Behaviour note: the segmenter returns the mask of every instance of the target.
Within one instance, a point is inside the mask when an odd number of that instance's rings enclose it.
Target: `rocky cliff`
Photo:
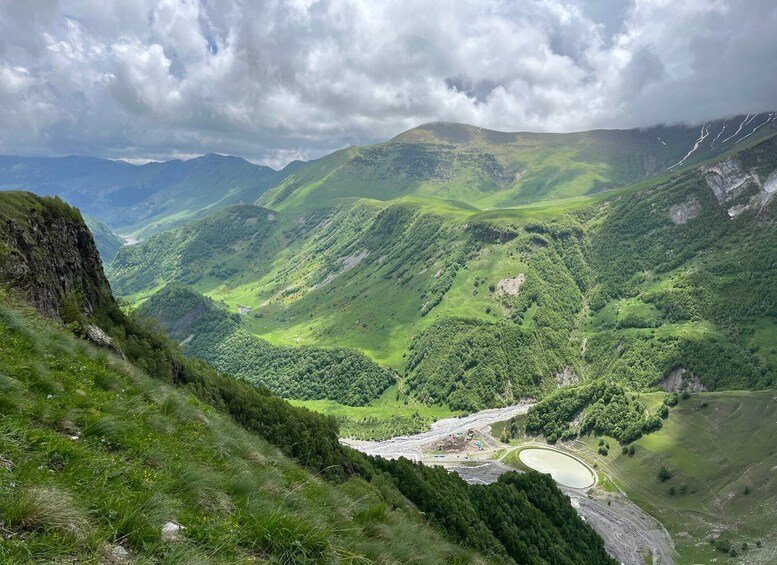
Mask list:
[[[57,198],[41,198],[25,192],[0,192],[0,285],[10,288],[48,317],[61,320],[79,315],[87,317],[100,307],[111,305],[113,300],[109,284],[104,274],[100,257],[92,236],[79,211]]]

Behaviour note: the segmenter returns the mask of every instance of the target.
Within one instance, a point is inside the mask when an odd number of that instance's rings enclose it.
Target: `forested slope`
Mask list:
[[[0,226],[11,226],[2,239],[0,273],[8,288],[0,292],[0,339],[2,406],[0,421],[0,472],[11,478],[0,483],[0,524],[5,538],[0,550],[4,562],[149,559],[153,561],[292,562],[339,563],[346,560],[404,563],[558,563],[611,563],[600,538],[574,513],[568,501],[548,478],[535,473],[474,491],[460,477],[403,461],[395,465],[365,458],[339,444],[336,421],[291,405],[262,388],[220,373],[201,362],[189,359],[152,324],[123,313],[111,297],[93,241],[78,211],[57,200],[17,193],[0,195]],[[494,503],[469,514],[472,504],[493,493]],[[502,529],[500,515],[532,527]],[[22,304],[26,300],[51,318],[45,320]],[[432,503],[424,517],[415,509]],[[98,345],[91,345],[76,336],[86,337]],[[75,237],[60,238],[60,230]]]
[[[636,391],[661,384],[668,375],[683,375],[679,386],[713,389],[768,387],[772,385],[777,352],[770,344],[774,331],[774,231],[775,139],[771,137],[740,152],[652,182],[573,203],[482,212],[421,203],[388,204],[359,200],[333,207],[285,213],[254,207],[233,208],[121,251],[109,273],[118,293],[139,299],[171,280],[180,280],[236,310],[240,305],[250,312],[239,320],[246,331],[278,343],[354,347],[401,373],[404,390],[422,401],[467,410],[507,404],[523,396],[542,396],[559,386],[607,378]]]
[[[178,283],[172,283],[154,295],[139,308],[139,314],[158,318],[168,330],[171,337],[180,341],[183,352],[202,359],[221,371],[267,388],[281,397],[299,399],[331,399],[346,405],[362,405],[379,396],[394,380],[392,374],[357,351],[339,348],[329,349],[307,346],[283,346],[273,345],[252,335],[240,327],[238,314],[230,314],[220,309],[210,300]]]

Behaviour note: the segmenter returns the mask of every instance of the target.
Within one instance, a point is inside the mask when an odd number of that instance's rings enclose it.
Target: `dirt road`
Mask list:
[[[506,420],[516,415],[526,413],[532,404],[528,402],[505,408],[482,411],[466,417],[445,419],[435,423],[429,431],[411,436],[400,436],[385,441],[373,442],[342,439],[342,442],[366,453],[392,459],[402,457],[434,465],[440,465],[457,473],[468,482],[474,484],[489,484],[495,482],[501,474],[516,470],[502,462],[505,455],[517,447],[507,448],[490,434],[490,426],[497,422]],[[667,531],[660,523],[620,493],[608,493],[598,500],[589,496],[588,489],[573,489],[560,486],[561,490],[568,495],[574,508],[604,539],[606,549],[612,556],[625,565],[643,565],[646,561],[646,556],[650,555],[655,565],[673,565],[674,543]],[[476,453],[451,453],[432,455],[431,453],[442,440],[456,434],[465,434],[470,430],[477,432],[482,441],[483,450]]]
[[[509,419],[520,414],[525,414],[533,403],[529,402],[503,408],[486,410],[475,413],[465,417],[443,419],[433,423],[429,431],[410,436],[400,436],[382,441],[364,441],[345,439],[341,440],[343,443],[370,455],[379,455],[385,458],[392,459],[403,457],[416,461],[424,459],[423,453],[431,450],[432,446],[453,434],[459,433],[463,434],[470,430],[486,432],[491,424]]]

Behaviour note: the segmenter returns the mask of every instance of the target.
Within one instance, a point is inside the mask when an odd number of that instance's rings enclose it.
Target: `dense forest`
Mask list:
[[[439,467],[430,467],[412,463],[405,459],[387,460],[376,458],[371,461],[377,469],[387,474],[403,494],[431,518],[433,523],[442,525],[452,538],[463,542],[489,556],[491,561],[527,564],[611,564],[615,562],[604,552],[602,541],[576,513],[550,477],[536,472],[503,474],[495,484],[470,486],[457,475]]]
[[[221,371],[263,386],[280,396],[297,399],[331,399],[347,405],[362,405],[379,396],[394,380],[390,372],[370,360],[360,352],[343,348],[289,347],[273,345],[248,333],[239,326],[239,314],[230,314],[219,308],[214,302],[179,283],[173,283],[156,293],[139,308],[138,314],[159,319],[174,338],[182,341],[182,351],[204,360]]]

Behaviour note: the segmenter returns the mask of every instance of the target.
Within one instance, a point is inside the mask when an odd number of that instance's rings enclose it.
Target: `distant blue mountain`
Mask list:
[[[54,158],[0,156],[0,190],[27,190],[40,195],[57,195],[91,216],[105,223],[115,232],[136,237],[144,237],[156,232],[177,226],[189,220],[230,205],[253,202],[268,189],[274,187],[303,163],[296,161],[279,172],[269,167],[256,165],[238,157],[207,154],[200,158],[134,165],[126,162],[79,156]]]

